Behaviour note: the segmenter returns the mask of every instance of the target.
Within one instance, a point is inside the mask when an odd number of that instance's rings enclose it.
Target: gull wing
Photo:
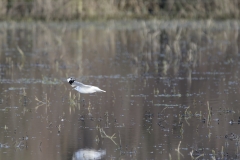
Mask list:
[[[102,90],[99,88],[95,86],[86,85],[82,83],[78,82],[75,81],[73,84],[75,88],[73,88],[81,93],[86,93],[84,94],[99,92],[104,92],[106,91]]]

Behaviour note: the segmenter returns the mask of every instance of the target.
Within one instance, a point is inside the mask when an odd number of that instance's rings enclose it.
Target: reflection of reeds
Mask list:
[[[5,71],[10,75],[17,70],[14,65],[15,61],[21,62],[19,70],[23,67],[30,67],[22,65],[28,62],[35,63],[44,65],[29,66],[43,68],[47,67],[52,71],[58,73],[61,77],[66,76],[65,68],[72,68],[79,71],[79,77],[83,72],[83,68],[90,63],[85,59],[92,59],[100,57],[103,59],[113,58],[117,56],[124,59],[123,52],[117,47],[127,48],[126,52],[129,53],[132,65],[129,69],[136,75],[140,75],[143,73],[154,72],[156,74],[167,75],[171,70],[176,76],[181,66],[188,69],[187,77],[189,81],[189,85],[191,85],[191,77],[192,69],[203,62],[207,61],[209,56],[213,56],[220,52],[219,61],[224,61],[226,58],[230,63],[233,61],[234,53],[238,53],[239,43],[238,23],[233,21],[224,22],[220,25],[212,21],[184,22],[178,21],[164,22],[146,22],[144,21],[137,24],[134,23],[128,26],[120,26],[121,23],[114,25],[115,27],[125,27],[131,29],[138,26],[144,29],[131,32],[124,30],[108,30],[107,27],[113,23],[105,24],[106,29],[99,32],[99,28],[89,27],[86,29],[79,28],[71,29],[71,25],[67,26],[66,23],[62,25],[39,23],[41,25],[29,24],[23,25],[30,34],[24,34],[20,37],[22,42],[17,45],[17,49],[20,56],[15,59],[13,57],[0,54],[1,59],[6,59],[9,67]],[[14,24],[10,24],[1,28],[2,33],[10,32],[13,38],[19,34],[17,30],[23,27]],[[31,44],[30,50],[35,56],[29,57],[26,53],[25,48]],[[0,42],[4,44],[7,40],[7,35],[0,35]],[[222,27],[225,28],[224,32],[215,32]],[[15,44],[9,43],[7,46],[16,48]],[[223,43],[219,45],[219,41],[225,41],[232,44]],[[95,72],[106,70],[106,68],[100,68]],[[105,64],[100,67],[110,67]],[[29,36],[29,41],[24,38]],[[186,24],[191,27],[185,27]],[[167,29],[168,25],[172,27]],[[40,58],[44,55],[44,59]]]
[[[74,93],[73,97],[70,91],[69,93],[69,102],[70,106],[76,106],[77,102],[76,104],[76,95]]]
[[[24,110],[26,109],[25,106],[26,107],[29,100],[28,100],[25,89],[24,87],[23,90],[22,94],[19,99],[19,103],[23,104],[21,105],[24,106]],[[25,114],[25,111],[24,112]]]
[[[21,56],[21,65],[19,65],[19,67],[20,71],[21,71],[24,65],[25,61],[25,55],[21,48],[18,46],[17,45],[17,49]]]
[[[74,113],[76,109],[80,110],[80,106],[81,108],[80,103],[80,94],[78,94],[78,98],[75,94],[72,95],[70,91],[69,94],[69,99],[68,97],[69,101],[69,105],[70,103],[69,108],[69,113],[71,114],[73,110]],[[88,106],[89,112],[90,114],[90,110]]]
[[[210,122],[212,114],[209,106],[209,101],[207,101],[208,113],[208,117],[207,122],[208,128],[211,124],[211,120]]]
[[[80,107],[80,102],[79,104],[80,100],[80,94],[78,94],[79,96],[78,97],[74,94],[73,93],[73,97],[70,91],[69,93],[69,102],[70,106],[73,106],[78,107],[76,106]],[[91,103],[89,101],[89,105],[88,108],[91,107]],[[79,110],[81,109],[79,108],[78,108]]]

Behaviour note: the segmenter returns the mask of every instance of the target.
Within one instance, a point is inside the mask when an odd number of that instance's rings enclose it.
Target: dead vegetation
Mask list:
[[[234,18],[239,18],[240,1],[236,0],[166,0],[158,0],[160,1],[152,0],[97,0],[99,1],[91,0],[60,0],[56,1],[46,0],[0,0],[0,19],[20,19],[24,18],[48,20],[61,20],[84,19],[101,19],[124,18],[159,18],[163,19],[170,18],[215,18],[219,19]]]

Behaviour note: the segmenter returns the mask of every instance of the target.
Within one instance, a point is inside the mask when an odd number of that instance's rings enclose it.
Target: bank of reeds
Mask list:
[[[239,18],[240,13],[239,12],[240,4],[240,0],[96,0],[60,0],[56,1],[50,0],[0,0],[0,19],[16,19],[29,18],[33,19],[54,20],[62,20],[85,19],[98,19],[121,18],[163,18],[161,19],[170,18],[216,18],[220,19],[231,18]]]

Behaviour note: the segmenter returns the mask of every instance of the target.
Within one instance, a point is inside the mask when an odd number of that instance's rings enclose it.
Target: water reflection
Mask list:
[[[239,133],[238,127],[239,113],[239,46],[240,42],[239,29],[239,23],[234,21],[217,22],[207,21],[190,22],[186,21],[158,22],[110,22],[106,24],[95,24],[79,23],[66,24],[44,23],[0,23],[0,92],[0,154],[3,159],[32,159],[36,157],[43,159],[70,159],[98,154],[107,159],[187,159],[200,157],[209,158],[239,157],[238,151]],[[73,75],[82,82],[98,86],[107,92],[104,94],[98,94],[83,95],[73,90],[65,79]]]
[[[81,149],[77,151],[76,151],[73,156],[72,159],[73,160],[86,160],[103,159],[106,154],[106,150],[101,150],[85,149]]]

